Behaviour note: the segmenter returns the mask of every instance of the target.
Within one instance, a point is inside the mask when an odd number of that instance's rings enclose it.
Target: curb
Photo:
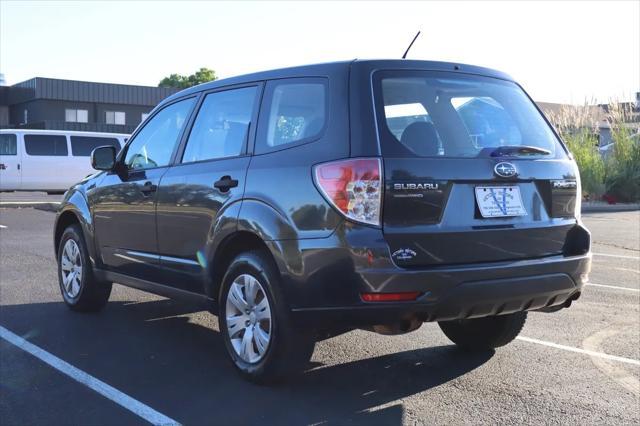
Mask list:
[[[610,212],[619,212],[640,211],[640,204],[611,204],[613,205],[606,204],[591,204],[591,205],[583,203],[581,208],[582,213]]]
[[[17,201],[15,202],[0,202],[0,208],[33,208],[45,211],[56,212],[60,206],[60,202],[47,201],[45,202],[23,202]]]

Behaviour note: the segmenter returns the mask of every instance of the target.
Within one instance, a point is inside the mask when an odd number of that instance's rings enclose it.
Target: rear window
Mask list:
[[[385,71],[376,74],[374,81],[379,130],[384,153],[388,156],[451,157],[475,157],[503,155],[555,158],[566,155],[556,137],[540,113],[519,86],[514,83],[493,78],[439,72],[395,71]]]
[[[17,139],[15,134],[0,134],[0,155],[17,155]]]
[[[96,148],[102,146],[112,146],[116,148],[117,153],[120,149],[119,139],[113,138],[83,136],[70,136],[72,155],[75,156],[90,156],[92,151]]]
[[[25,148],[27,155],[38,156],[67,156],[68,154],[67,143],[66,136],[60,135],[24,135]]]

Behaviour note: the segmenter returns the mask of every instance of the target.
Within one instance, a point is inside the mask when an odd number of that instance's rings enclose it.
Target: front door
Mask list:
[[[19,190],[21,183],[21,165],[20,161],[21,153],[18,144],[16,134],[8,133],[0,133],[0,190]]]
[[[163,282],[189,291],[202,292],[207,260],[210,256],[207,249],[214,236],[216,225],[224,211],[242,198],[244,191],[245,177],[250,158],[247,154],[247,142],[253,133],[260,90],[260,86],[254,85],[209,93],[204,97],[179,161],[162,178],[158,192],[157,216],[159,253],[163,271]]]
[[[157,241],[155,212],[158,186],[162,177],[167,171],[173,157],[189,114],[195,102],[195,98],[189,98],[171,104],[156,113],[131,140],[120,157],[117,171],[108,173],[95,189],[89,190],[90,204],[94,206],[93,212],[96,240],[102,262],[107,269],[151,281],[157,281],[159,261]]]

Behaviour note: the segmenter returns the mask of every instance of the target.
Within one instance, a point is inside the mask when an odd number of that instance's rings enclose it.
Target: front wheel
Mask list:
[[[305,334],[294,328],[291,322],[288,308],[281,293],[279,275],[266,254],[258,251],[242,253],[233,260],[224,277],[220,292],[219,321],[226,348],[234,365],[244,377],[253,382],[264,383],[278,381],[298,371],[302,370],[311,357],[315,344],[314,334],[309,333]]]
[[[504,315],[485,317],[482,318],[446,321],[439,322],[439,326],[447,337],[458,346],[468,350],[483,350],[495,348],[503,346],[514,340],[518,335],[526,322],[527,311]]]
[[[101,282],[95,279],[89,259],[88,253],[80,226],[76,224],[68,227],[63,231],[58,250],[58,274],[61,293],[66,304],[71,310],[88,312],[101,310],[106,304],[109,298],[112,287],[111,283]]]

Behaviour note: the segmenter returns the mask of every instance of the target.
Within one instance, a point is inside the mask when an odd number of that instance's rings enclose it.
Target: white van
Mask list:
[[[86,176],[94,172],[90,163],[90,154],[96,147],[108,145],[114,146],[119,151],[126,141],[129,135],[123,134],[49,130],[11,129],[0,129],[0,191],[32,191],[63,192]]]

